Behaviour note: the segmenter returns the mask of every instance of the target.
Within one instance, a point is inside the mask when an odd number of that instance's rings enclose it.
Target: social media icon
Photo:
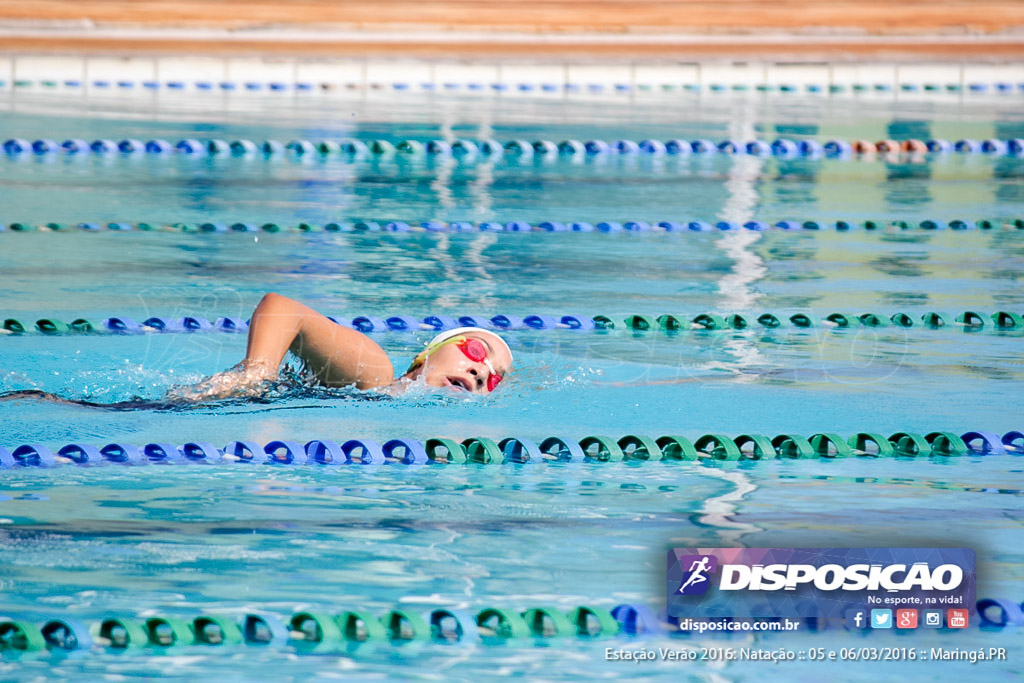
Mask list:
[[[862,609],[850,609],[845,612],[844,622],[847,629],[864,629],[868,628],[868,620],[866,610]]]
[[[932,609],[923,611],[923,626],[929,628],[940,628],[942,625],[942,610]]]
[[[875,629],[890,629],[893,627],[892,618],[892,610],[888,609],[871,609],[871,627]]]
[[[947,627],[955,629],[967,628],[968,624],[968,609],[949,609],[947,612]]]
[[[900,629],[914,629],[918,627],[918,611],[915,609],[898,609],[896,615],[896,627]]]

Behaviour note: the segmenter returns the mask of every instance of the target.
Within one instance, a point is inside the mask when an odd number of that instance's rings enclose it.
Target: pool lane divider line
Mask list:
[[[743,315],[733,314],[702,313],[694,316],[669,314],[616,316],[548,315],[537,314],[521,316],[499,314],[492,316],[452,315],[429,315],[421,318],[412,315],[338,317],[328,316],[334,323],[366,333],[441,331],[467,326],[473,326],[498,331],[531,330],[545,331],[558,330],[594,331],[625,330],[636,332],[662,331],[670,333],[793,330],[820,328],[844,330],[897,328],[952,329],[974,332],[983,330],[1008,331],[1024,331],[1024,314],[1006,311],[987,313],[972,311],[949,314],[931,311],[918,316],[901,312],[890,314],[867,313],[857,314],[834,312],[822,316],[799,313],[786,315],[767,312]],[[79,317],[67,322],[54,318],[40,318],[33,324],[17,318],[3,318],[0,327],[0,334],[17,335],[119,334],[123,335],[157,333],[202,333],[206,332],[247,333],[249,324],[247,319],[224,316],[211,320],[199,314],[179,317],[152,316],[140,322],[124,315],[92,319]]]
[[[1024,83],[1004,80],[987,81],[965,80],[962,72],[951,80],[912,82],[884,78],[874,81],[833,81],[829,78],[808,82],[702,82],[676,79],[635,82],[634,78],[614,80],[510,81],[502,79],[500,73],[493,78],[467,80],[454,76],[443,81],[375,80],[322,81],[301,79],[258,80],[254,79],[203,79],[197,80],[144,78],[108,75],[100,78],[37,77],[29,78],[15,74],[0,78],[0,90],[11,88],[12,93],[34,88],[44,92],[88,91],[106,94],[129,94],[137,92],[157,92],[203,94],[265,93],[276,96],[286,93],[310,96],[314,94],[333,95],[359,91],[385,90],[394,93],[419,93],[442,96],[465,94],[492,96],[521,95],[604,95],[623,96],[635,93],[661,95],[686,95],[707,94],[714,97],[724,94],[799,96],[844,95],[859,96],[869,92],[875,96],[908,93],[944,101],[947,96],[980,96],[994,94],[1000,98],[1024,92]],[[574,65],[558,63],[560,70]],[[373,66],[364,62],[364,70]]]
[[[846,232],[861,231],[872,233],[931,233],[943,231],[1024,231],[1024,218],[1002,219],[954,219],[947,221],[927,219],[917,222],[900,219],[888,219],[859,221],[837,220],[783,220],[773,221],[753,220],[745,222],[725,221],[710,222],[699,220],[641,220],[585,222],[544,221],[533,223],[526,221],[484,221],[480,222],[427,220],[410,223],[403,221],[369,220],[316,223],[303,222],[291,225],[273,222],[207,222],[203,223],[115,222],[42,223],[24,222],[0,223],[0,233],[89,232],[167,232],[204,234],[253,233],[449,233],[565,233],[569,232],[618,234],[695,233],[751,231],[757,232],[776,231],[805,234],[827,231]]]
[[[795,158],[870,159],[874,154],[946,155],[1024,156],[1024,138],[961,139],[953,141],[945,139],[885,139],[880,141],[831,139],[823,143],[811,139],[741,140],[737,139],[601,140],[504,140],[440,139],[364,140],[353,138],[318,140],[298,139],[287,142],[271,139],[260,142],[244,139],[230,141],[219,139],[140,140],[135,138],[83,140],[25,139],[11,138],[1,144],[6,157],[67,155],[146,156],[153,158],[223,156],[277,158],[285,157],[334,156],[350,159],[390,156],[480,158],[495,159],[501,157],[571,157],[594,158],[610,155],[629,156],[677,156],[747,155],[764,157]]]
[[[244,646],[288,648],[298,653],[321,653],[371,643],[399,645],[415,642],[445,644],[498,644],[512,639],[547,644],[565,638],[583,639],[628,638],[690,634],[680,628],[679,620],[640,604],[621,604],[609,609],[586,604],[567,611],[545,605],[522,610],[488,606],[470,613],[460,609],[437,608],[424,613],[406,608],[394,609],[380,616],[364,611],[301,610],[285,617],[264,610],[239,615],[201,614],[197,616],[159,615],[125,617],[111,616],[86,622],[76,617],[51,617],[41,623],[18,617],[0,617],[0,652],[6,654],[83,652],[93,650],[120,652],[193,646],[237,647]],[[1020,628],[1024,623],[1023,604],[1017,600],[984,598],[976,602],[973,624],[986,629]],[[828,630],[840,621],[811,616],[799,618],[805,631],[818,632]]]
[[[694,440],[678,435],[659,436],[629,435],[618,438],[594,435],[578,440],[554,436],[541,439],[472,437],[461,441],[442,437],[426,439],[396,438],[387,440],[351,439],[342,442],[318,438],[303,443],[284,439],[263,443],[244,440],[233,441],[220,448],[208,442],[130,444],[115,442],[100,446],[75,442],[61,446],[55,452],[43,444],[22,444],[9,449],[0,447],[0,469],[48,468],[63,465],[93,466],[114,465],[251,465],[331,467],[363,465],[523,464],[685,461],[811,460],[853,458],[910,458],[1015,455],[1024,454],[1024,433],[1012,430],[1002,435],[986,431],[955,432],[937,431],[928,433],[898,432],[891,434],[860,432],[846,438],[835,433],[765,435],[748,433],[733,438],[723,434],[706,434]]]

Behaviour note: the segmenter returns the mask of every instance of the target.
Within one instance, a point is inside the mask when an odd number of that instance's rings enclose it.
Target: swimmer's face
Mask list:
[[[411,378],[422,377],[428,385],[438,387],[453,387],[476,394],[486,394],[491,392],[490,386],[496,388],[497,378],[492,378],[492,374],[503,378],[507,374],[511,365],[511,358],[503,343],[494,335],[482,332],[468,332],[461,336],[481,343],[486,354],[484,360],[476,361],[467,355],[457,343],[446,343],[427,355],[422,364],[406,375]]]

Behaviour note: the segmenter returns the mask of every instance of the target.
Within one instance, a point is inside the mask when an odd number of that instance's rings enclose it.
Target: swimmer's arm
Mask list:
[[[263,382],[277,378],[281,361],[289,350],[296,354],[315,375],[318,381],[328,386],[354,386],[364,389],[386,386],[393,383],[393,366],[379,345],[361,333],[339,325],[301,303],[271,292],[263,297],[253,314],[250,324],[246,358],[235,367],[212,376],[193,386],[175,387],[169,391],[166,400],[190,402],[257,395],[262,392]]]
[[[335,323],[316,311],[296,301],[274,293],[265,295],[255,310],[250,325],[246,357],[242,364],[247,373],[253,373],[263,379],[274,379],[286,353],[290,350],[303,361],[321,383],[327,386],[355,386],[363,390],[393,384],[394,372],[393,365],[381,347],[366,335]]]

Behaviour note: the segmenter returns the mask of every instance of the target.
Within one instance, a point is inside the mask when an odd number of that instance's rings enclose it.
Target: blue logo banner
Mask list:
[[[850,617],[852,609],[864,610],[865,620],[870,611],[899,608],[938,609],[960,608],[973,611],[975,606],[976,562],[974,550],[962,548],[675,548],[667,552],[667,604],[669,616],[699,618],[734,617]]]

